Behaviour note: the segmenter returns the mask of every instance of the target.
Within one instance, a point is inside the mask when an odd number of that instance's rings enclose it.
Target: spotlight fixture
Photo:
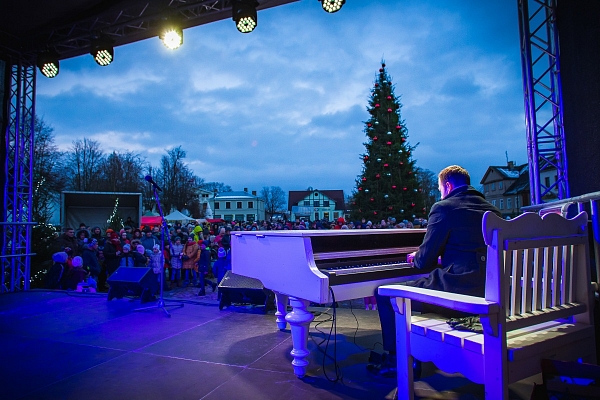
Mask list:
[[[259,3],[254,0],[234,0],[232,7],[232,19],[235,21],[237,29],[242,33],[247,33],[252,32],[256,28],[257,24],[257,13],[256,8]]]
[[[106,38],[101,38],[92,40],[91,49],[90,53],[93,57],[97,64],[101,66],[106,66],[112,63],[114,59],[114,51],[111,40]]]
[[[319,0],[321,3],[323,10],[329,13],[334,13],[340,10],[345,3],[345,0]]]
[[[160,33],[159,37],[162,41],[164,45],[168,48],[172,50],[179,48],[183,43],[183,31],[177,24],[172,21],[168,20],[164,25]]]
[[[53,78],[58,75],[59,71],[59,64],[58,55],[52,52],[45,52],[38,55],[38,60],[37,65],[41,73],[48,78]]]

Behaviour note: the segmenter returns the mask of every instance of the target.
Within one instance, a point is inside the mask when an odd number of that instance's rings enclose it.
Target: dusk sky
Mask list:
[[[489,165],[506,165],[506,156],[520,165],[527,162],[517,10],[516,0],[490,2],[477,0],[348,0],[339,13],[325,14],[317,0],[306,0],[260,11],[255,32],[240,34],[230,19],[184,30],[184,46],[172,52],[157,38],[115,48],[115,61],[107,67],[99,67],[89,55],[61,61],[59,75],[51,80],[38,73],[36,114],[54,128],[57,146],[66,151],[75,139],[89,138],[101,143],[105,151],[135,151],[156,167],[167,149],[180,146],[187,152],[186,161],[196,175],[208,182],[222,182],[236,190],[259,190],[264,186],[279,186],[285,191],[312,188],[323,190],[341,189],[349,196],[361,171],[367,103],[382,59],[402,101],[401,117],[405,120],[410,145],[419,144],[413,155],[419,167],[436,172],[449,164],[459,164],[469,170],[476,188]]]

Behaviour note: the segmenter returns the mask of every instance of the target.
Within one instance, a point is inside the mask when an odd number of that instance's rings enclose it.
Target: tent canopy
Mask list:
[[[141,226],[160,225],[161,225],[162,221],[161,217],[159,216],[142,216],[141,219]]]
[[[196,219],[187,216],[180,212],[176,210],[171,213],[164,218],[168,221],[189,221],[194,220]]]

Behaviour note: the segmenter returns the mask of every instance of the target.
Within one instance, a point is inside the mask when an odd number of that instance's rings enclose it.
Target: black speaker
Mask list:
[[[219,284],[219,293],[220,297],[219,308],[220,310],[234,303],[241,304],[251,304],[264,306],[265,313],[270,310],[275,310],[274,293],[270,290],[266,289],[258,279],[251,278],[244,276],[235,274],[228,270]]]
[[[107,279],[107,283],[111,286],[108,292],[108,302],[114,298],[121,298],[125,296],[139,296],[142,303],[155,300],[154,294],[158,291],[159,287],[158,279],[152,268],[144,267],[120,267]]]

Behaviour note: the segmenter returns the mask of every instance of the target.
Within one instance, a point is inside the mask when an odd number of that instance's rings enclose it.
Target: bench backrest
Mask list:
[[[516,329],[561,318],[568,318],[578,322],[590,323],[591,296],[587,230],[587,215],[584,211],[572,219],[567,219],[557,214],[548,214],[542,217],[534,213],[525,213],[510,221],[505,220],[488,211],[483,218],[483,232],[485,243],[488,245],[485,300],[496,302],[503,307],[506,318],[506,331]]]

